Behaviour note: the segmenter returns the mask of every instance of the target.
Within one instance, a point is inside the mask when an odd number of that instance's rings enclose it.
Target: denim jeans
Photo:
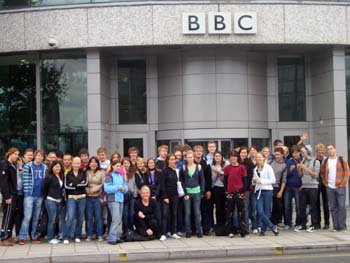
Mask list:
[[[122,223],[123,232],[126,233],[128,229],[129,230],[134,230],[134,211],[135,199],[131,197],[127,204],[124,204],[123,211],[123,216],[122,220],[123,224]]]
[[[214,219],[213,216],[213,209],[214,207],[213,198],[209,199],[209,200],[204,196],[205,197],[201,198],[201,205],[200,210],[201,208],[201,214],[202,222],[203,232],[208,233],[213,226]]]
[[[261,230],[262,233],[266,232],[267,227],[271,229],[271,230],[275,228],[275,226],[270,220],[271,211],[271,207],[273,192],[272,190],[262,190],[259,197],[259,192],[258,190],[255,194],[257,201],[257,211],[262,223]]]
[[[109,231],[108,237],[108,241],[113,242],[115,242],[119,240],[120,239],[118,233],[118,228],[121,223],[123,211],[123,203],[115,202],[109,202],[108,205],[109,210],[111,214],[111,219],[112,219]]]
[[[201,228],[201,212],[200,210],[201,198],[200,194],[189,194],[189,199],[187,200],[184,199],[185,213],[185,225],[186,233],[191,233],[191,213],[192,207],[193,207],[195,222],[196,232],[197,234],[202,233]]]
[[[256,207],[256,200],[253,192],[246,191],[246,198],[244,199],[245,209],[245,225],[247,233],[249,233],[249,218],[251,222],[251,229],[257,229]]]
[[[94,226],[96,226],[96,233],[97,237],[101,237],[103,236],[103,232],[102,211],[102,206],[100,201],[98,197],[94,198],[87,198],[86,203],[86,224],[87,236],[91,238],[94,232]]]
[[[285,190],[284,198],[285,204],[285,225],[288,225],[290,228],[292,225],[292,211],[293,213],[292,206],[292,200],[294,197],[295,202],[296,218],[296,225],[300,225],[301,224],[300,219],[300,192],[299,187],[293,187],[287,186]]]
[[[74,219],[78,220],[77,221],[75,229],[74,238],[79,238],[80,240],[82,233],[82,228],[83,220],[86,204],[86,198],[82,198],[77,200],[71,199],[73,198],[68,198],[66,206],[67,208],[67,212],[63,237],[64,240],[69,240],[71,235],[71,231]]]
[[[47,213],[48,217],[47,234],[47,238],[49,241],[55,238],[55,226],[59,219],[59,215],[62,208],[62,204],[51,200],[46,199],[45,202],[45,206]]]
[[[21,229],[19,235],[19,240],[26,240],[30,222],[32,222],[32,228],[31,235],[32,239],[38,238],[37,237],[37,229],[40,213],[42,206],[42,197],[25,196],[24,199],[24,217],[22,222]]]
[[[340,188],[334,189],[327,187],[327,192],[330,210],[331,212],[333,224],[333,229],[336,230],[346,230],[346,207],[345,203],[346,197],[346,188]]]

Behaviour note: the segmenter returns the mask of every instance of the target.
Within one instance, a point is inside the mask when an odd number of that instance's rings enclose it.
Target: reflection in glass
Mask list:
[[[35,80],[35,65],[23,58],[4,65],[0,65],[0,118],[1,122],[0,129],[0,156],[3,156],[7,149],[14,146],[19,148],[22,152],[26,148],[30,147],[35,148],[36,146],[36,103]]]
[[[143,156],[143,139],[141,138],[126,138],[128,139],[124,139],[123,142],[124,156],[128,156],[128,149],[131,147],[136,147],[139,151],[139,156]]]
[[[252,138],[251,141],[251,146],[254,146],[259,150],[257,151],[261,151],[263,147],[269,147],[270,145],[270,140],[267,138]]]
[[[43,144],[46,151],[58,150],[75,154],[83,147],[87,148],[87,102],[86,61],[84,57],[77,59],[47,59],[43,60],[41,65],[42,87],[41,91],[42,97],[42,110]]]
[[[278,71],[279,111],[279,121],[306,121],[306,104],[305,81],[305,73],[304,58],[279,58],[278,61]]]
[[[118,78],[119,108],[119,124],[147,124],[146,82],[146,64],[144,60],[131,60],[129,61],[118,61]]]

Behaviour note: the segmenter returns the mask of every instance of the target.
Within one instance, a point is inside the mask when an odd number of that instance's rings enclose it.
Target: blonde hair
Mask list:
[[[166,145],[161,145],[157,148],[158,152],[158,155],[162,149],[166,150],[168,152],[169,147]]]
[[[324,144],[320,143],[321,144],[317,144],[315,148],[316,150],[316,151],[320,149],[321,149],[325,150],[326,148],[326,146]]]

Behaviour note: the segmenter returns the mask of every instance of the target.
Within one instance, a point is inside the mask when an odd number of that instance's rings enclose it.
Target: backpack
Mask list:
[[[342,166],[343,172],[344,170],[344,160],[342,156],[339,156],[338,158]],[[322,165],[323,167],[323,168],[327,165],[329,157],[327,157],[324,161]]]

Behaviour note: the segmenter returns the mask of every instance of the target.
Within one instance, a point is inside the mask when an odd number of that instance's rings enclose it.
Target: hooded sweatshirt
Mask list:
[[[300,150],[304,152],[304,153],[306,157],[302,162],[308,169],[312,170],[315,174],[315,176],[310,175],[307,171],[303,170],[302,171],[301,180],[302,178],[302,184],[303,188],[318,188],[319,184],[318,177],[319,177],[320,165],[318,161],[312,156],[313,152],[312,151],[312,147],[309,145],[307,145]]]

